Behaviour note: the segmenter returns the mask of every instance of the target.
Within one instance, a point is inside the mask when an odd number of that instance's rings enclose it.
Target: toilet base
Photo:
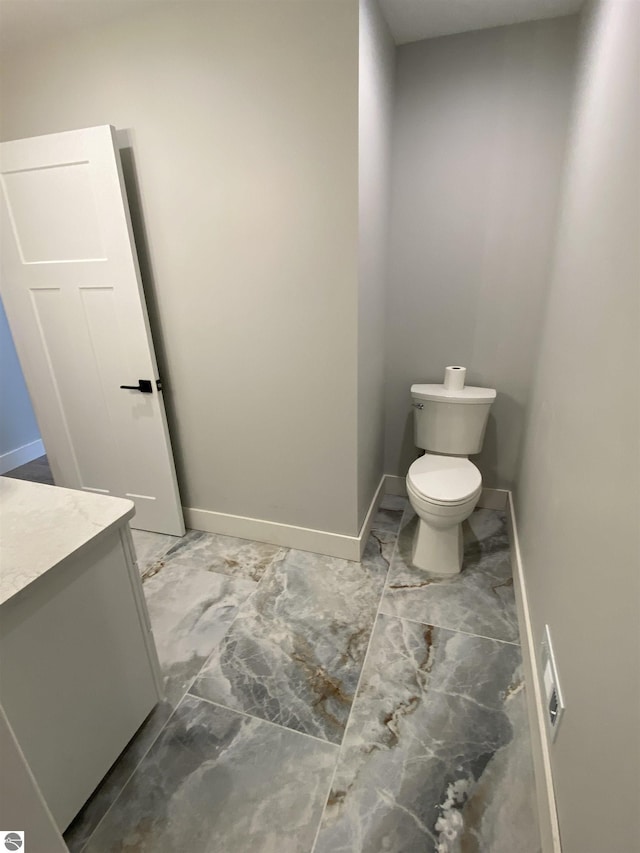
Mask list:
[[[445,529],[432,527],[422,519],[419,519],[418,528],[414,537],[412,549],[412,563],[416,568],[436,574],[445,575],[451,575],[460,573],[463,559],[463,542],[462,525],[459,523]]]

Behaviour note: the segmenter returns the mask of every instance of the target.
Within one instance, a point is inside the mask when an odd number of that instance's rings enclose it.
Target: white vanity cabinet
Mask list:
[[[4,478],[0,478],[0,702],[47,806],[61,832],[69,824],[162,695],[162,683],[127,519],[135,513],[132,501]]]

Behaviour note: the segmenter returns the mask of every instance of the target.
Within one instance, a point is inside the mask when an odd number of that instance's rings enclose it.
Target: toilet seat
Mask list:
[[[481,474],[475,465],[466,458],[436,455],[426,453],[412,463],[407,475],[407,491],[420,501],[441,506],[454,506],[465,503],[479,495],[482,485]]]

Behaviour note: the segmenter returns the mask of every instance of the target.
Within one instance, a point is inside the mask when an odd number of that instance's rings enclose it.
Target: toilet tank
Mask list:
[[[432,384],[413,384],[411,388],[412,402],[414,409],[414,438],[416,446],[429,452],[455,456],[466,456],[479,453],[482,447],[490,408],[496,396],[496,390],[469,386],[453,391],[445,389],[444,385]]]

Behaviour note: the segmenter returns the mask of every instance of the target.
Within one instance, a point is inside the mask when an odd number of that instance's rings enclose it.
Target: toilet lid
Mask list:
[[[445,504],[463,502],[472,496],[482,486],[481,474],[475,465],[466,458],[425,454],[414,462],[411,466],[408,473],[408,481],[412,488],[420,495],[433,502]]]

